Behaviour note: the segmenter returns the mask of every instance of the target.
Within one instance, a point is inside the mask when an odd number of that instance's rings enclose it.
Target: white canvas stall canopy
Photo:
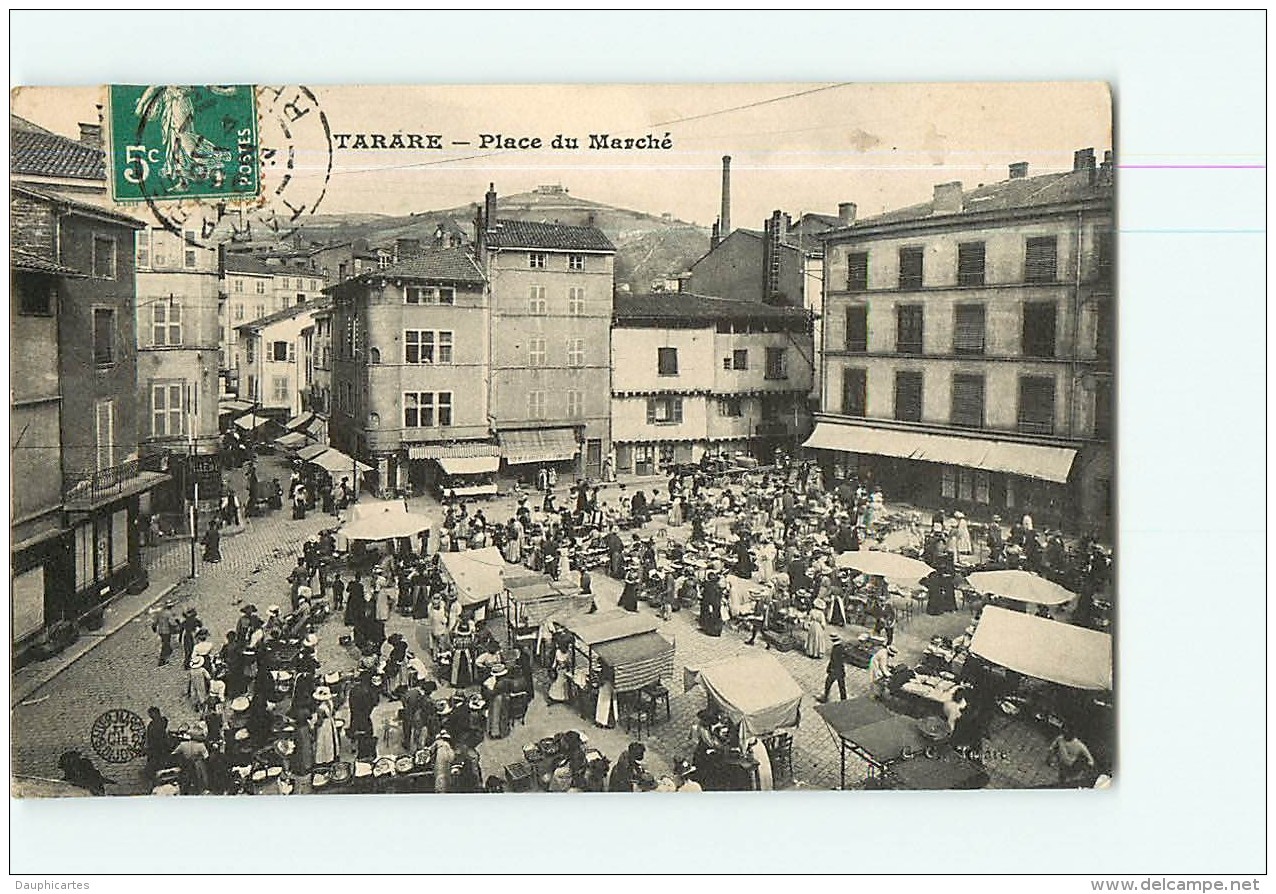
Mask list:
[[[689,689],[698,683],[704,685],[710,701],[735,724],[739,724],[742,739],[769,734],[780,728],[798,726],[800,719],[800,704],[803,694],[799,685],[774,657],[763,652],[745,654],[723,661],[699,667],[687,666],[684,671],[684,689]]]
[[[1014,474],[1059,483],[1067,482],[1077,451],[1069,448],[991,440],[965,436],[961,437],[820,421],[803,447],[900,458]]]
[[[284,423],[284,428],[290,431],[297,431],[306,428],[315,418],[315,414],[311,412],[304,412],[294,416]]]
[[[337,532],[348,540],[374,542],[414,536],[432,529],[432,521],[429,517],[408,511],[406,504],[400,500],[362,503],[352,505],[348,522]]]
[[[234,420],[235,426],[247,431],[254,431],[272,421],[268,417],[260,416],[253,413],[249,413]]]
[[[970,645],[970,651],[988,661],[1027,676],[1079,689],[1105,691],[1112,689],[1113,660],[1111,635],[1097,631],[989,605],[983,610]]]
[[[324,452],[320,453],[307,461],[312,464],[318,466],[338,480],[341,476],[349,477],[356,468],[360,474],[366,474],[374,470],[369,466],[358,462],[340,451],[328,447]]]
[[[298,431],[289,431],[289,432],[275,439],[275,444],[287,450],[296,450],[311,442],[305,433]]]
[[[312,444],[297,451],[298,458],[308,462],[329,450],[329,446],[325,444]]]
[[[455,585],[461,605],[466,607],[486,603],[492,598],[501,596],[505,589],[503,575],[506,564],[497,547],[486,547],[481,549],[441,554],[441,566],[447,578]]]

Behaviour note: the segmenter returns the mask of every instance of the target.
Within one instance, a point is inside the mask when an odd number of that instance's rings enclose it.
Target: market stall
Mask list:
[[[325,446],[323,451],[315,453],[309,458],[305,458],[306,461],[324,471],[335,481],[345,478],[361,477],[373,471],[372,467],[357,461],[341,451]],[[303,455],[299,452],[299,458]]]
[[[925,725],[914,718],[893,713],[879,701],[867,696],[818,705],[815,710],[826,722],[840,744],[840,786],[845,790],[847,753],[855,755],[868,764],[870,780],[908,789],[925,790],[976,789],[985,786],[988,778],[981,765],[961,755],[926,731]]]
[[[433,526],[432,520],[426,516],[410,512],[403,500],[387,501],[369,501],[353,504],[348,508],[346,521],[336,532],[338,549],[346,549],[350,543],[359,542],[374,543],[414,537],[423,534],[428,535]]]
[[[452,494],[460,498],[470,498],[496,496],[498,492],[495,476],[500,463],[500,456],[471,456],[469,457],[441,457],[436,460],[442,474],[438,480],[438,489],[445,494]]]
[[[466,608],[484,606],[483,610],[476,610],[479,617],[485,617],[487,608],[498,608],[491,604],[492,600],[501,600],[505,590],[503,575],[506,565],[497,547],[486,547],[481,549],[440,554],[440,566],[446,580],[454,586],[461,605]]]
[[[587,613],[593,604],[593,595],[581,594],[578,587],[549,579],[548,575],[532,573],[513,576],[507,575],[505,579],[508,610],[507,634],[511,643],[520,642],[528,646],[534,654],[539,651],[540,634],[542,625],[554,618],[562,618]]]
[[[656,631],[658,625],[651,616],[637,615],[621,610],[580,615],[560,625],[573,637],[573,677],[588,696],[584,703],[594,702],[596,723],[610,727],[618,718],[619,704],[616,698],[673,676],[674,646]]]
[[[1113,671],[1112,639],[1110,634],[992,606],[984,608],[970,644],[970,651],[991,663],[1030,677],[1082,690],[1107,691],[1112,689]]]
[[[297,431],[290,431],[285,434],[275,439],[274,443],[279,448],[289,453],[294,453],[301,448],[314,442],[305,433]]]

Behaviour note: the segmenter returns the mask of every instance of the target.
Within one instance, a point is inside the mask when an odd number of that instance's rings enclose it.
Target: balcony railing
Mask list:
[[[97,471],[93,473],[71,473],[67,475],[64,490],[64,500],[68,503],[89,503],[94,504],[123,494],[128,486],[138,479],[142,471],[138,460],[131,460],[122,464]]]

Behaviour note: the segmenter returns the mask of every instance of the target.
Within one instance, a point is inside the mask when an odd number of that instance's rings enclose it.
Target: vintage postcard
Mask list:
[[[231,84],[18,88],[10,95],[12,791],[18,796],[1104,788],[1115,778],[1114,609],[1115,187],[1109,88],[1097,83],[825,84],[318,87]]]

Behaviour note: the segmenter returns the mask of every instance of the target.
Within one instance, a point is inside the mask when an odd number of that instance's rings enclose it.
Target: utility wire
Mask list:
[[[840,82],[789,94],[749,103],[743,105],[695,115],[653,123],[651,127],[659,127],[699,120],[779,102],[833,89],[849,86],[848,82]]]

